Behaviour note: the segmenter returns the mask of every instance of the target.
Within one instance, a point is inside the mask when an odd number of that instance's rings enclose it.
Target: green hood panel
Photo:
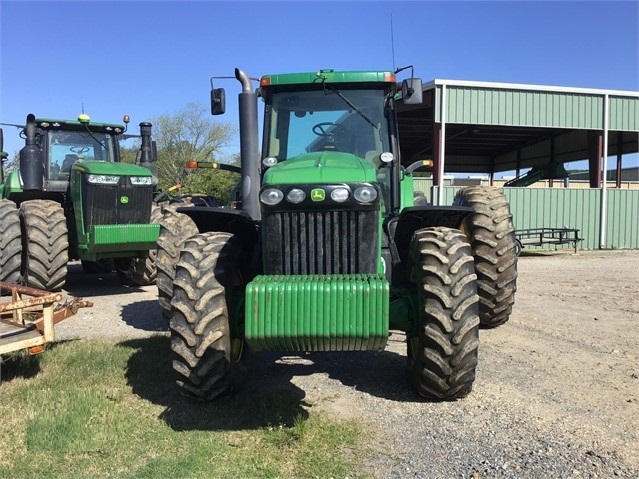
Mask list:
[[[147,168],[137,165],[126,163],[118,163],[89,160],[79,160],[74,163],[73,169],[89,174],[115,175],[126,176],[138,176],[142,177],[151,176],[152,174]]]
[[[268,169],[264,176],[264,184],[330,183],[369,182],[376,182],[376,172],[373,164],[350,153],[330,151],[322,151],[299,156],[284,161]]]

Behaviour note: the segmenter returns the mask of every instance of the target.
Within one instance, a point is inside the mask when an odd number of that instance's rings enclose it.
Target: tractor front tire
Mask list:
[[[16,204],[12,201],[5,199],[0,199],[0,281],[12,283],[17,283],[20,281],[21,259],[21,248],[22,250],[20,219]]]
[[[228,233],[208,232],[191,237],[184,244],[176,268],[172,301],[172,316],[170,320],[171,347],[174,357],[172,365],[177,377],[176,382],[185,395],[201,400],[211,400],[233,392],[239,385],[242,374],[241,360],[244,343],[242,339],[232,337],[230,316],[234,286],[241,286],[242,280],[239,267],[242,253],[238,238]]]
[[[477,186],[458,190],[454,200],[454,205],[471,207],[476,211],[466,221],[464,226],[472,247],[478,279],[478,291],[480,299],[479,310],[481,325],[485,327],[496,327],[508,321],[515,299],[517,272],[517,252],[518,246],[508,201],[501,188]]]
[[[410,279],[416,284],[419,308],[418,331],[407,336],[408,350],[408,377],[420,395],[428,399],[439,400],[455,400],[467,396],[472,390],[478,358],[479,330],[478,303],[475,274],[471,249],[464,234],[459,230],[442,227],[420,229],[415,232],[410,245]]]
[[[47,200],[30,200],[22,203],[19,210],[22,232],[22,256],[21,275],[27,286],[48,291],[60,291],[66,282],[68,258],[68,231],[63,207],[58,202]]]
[[[158,298],[162,311],[164,317],[168,319],[171,315],[171,299],[173,292],[173,282],[175,275],[176,264],[179,258],[180,251],[186,240],[199,232],[194,222],[185,214],[177,212],[176,208],[183,205],[176,205],[170,205],[163,208],[163,216],[160,222],[160,234],[157,242],[158,246],[156,260],[157,276],[156,283],[158,290]]]

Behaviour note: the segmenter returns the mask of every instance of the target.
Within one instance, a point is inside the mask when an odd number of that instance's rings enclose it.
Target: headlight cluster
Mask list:
[[[111,185],[116,185],[119,183],[120,177],[115,175],[110,175],[88,174],[87,177],[87,181],[92,184]]]
[[[295,204],[302,203],[310,195],[311,200],[315,202],[320,202],[324,201],[327,191],[330,191],[329,195],[331,200],[336,203],[344,203],[353,198],[360,204],[369,204],[374,203],[378,196],[378,191],[372,186],[365,185],[356,187],[352,193],[350,188],[343,186],[339,186],[332,188],[318,187],[310,189],[310,194],[299,188],[292,188],[285,194],[279,187],[270,187],[263,189],[260,193],[260,201],[267,206],[274,206],[280,204],[285,198],[288,203]]]
[[[136,186],[147,185],[152,185],[152,177],[150,176],[147,176],[143,177],[130,177],[130,182],[131,180],[132,185]]]

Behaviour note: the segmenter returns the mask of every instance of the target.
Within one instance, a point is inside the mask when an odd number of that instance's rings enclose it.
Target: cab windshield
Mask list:
[[[92,132],[91,134],[81,131],[48,131],[49,158],[49,179],[68,179],[72,165],[78,160],[93,160],[109,162],[114,162],[115,158],[113,137],[109,134]]]
[[[337,90],[325,90],[272,93],[269,111],[270,120],[267,126],[267,136],[266,155],[275,157],[280,161],[312,152],[327,151],[346,152],[378,164],[380,154],[385,151],[390,151],[388,127],[384,114],[384,97],[385,93],[383,89],[353,89],[341,88]]]

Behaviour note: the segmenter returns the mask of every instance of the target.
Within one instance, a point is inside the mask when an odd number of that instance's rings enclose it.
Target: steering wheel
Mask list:
[[[76,146],[68,148],[73,152],[76,153],[78,157],[78,159],[83,159],[84,157],[84,153],[88,151],[89,151],[89,147],[83,147]]]
[[[339,136],[345,134],[348,130],[342,125],[337,123],[329,122],[320,122],[322,123],[315,124],[312,128],[313,133],[318,136],[326,138],[335,136]],[[328,127],[333,127],[336,129],[333,131],[328,131]]]

